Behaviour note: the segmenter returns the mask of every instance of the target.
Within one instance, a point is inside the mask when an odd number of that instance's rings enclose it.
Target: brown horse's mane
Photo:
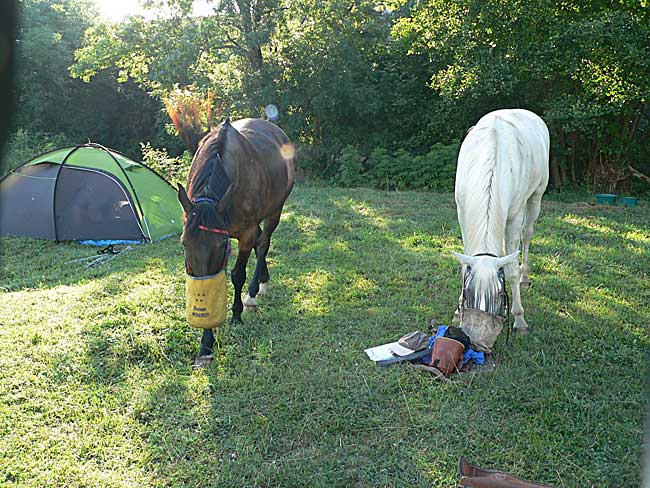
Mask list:
[[[199,200],[194,206],[186,222],[186,228],[193,231],[199,225],[214,228],[226,229],[231,224],[231,204],[222,212],[217,212],[217,204],[224,195],[232,183],[225,170],[222,157],[225,152],[225,147],[227,143],[226,134],[230,121],[226,119],[219,129],[206,135],[201,142],[192,166],[188,183],[189,194],[193,201]]]

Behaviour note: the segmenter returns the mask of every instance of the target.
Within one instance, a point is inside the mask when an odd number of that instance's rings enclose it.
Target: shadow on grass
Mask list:
[[[128,274],[144,270],[163,261],[170,264],[169,272],[182,269],[182,265],[177,265],[177,261],[182,264],[182,249],[178,242],[179,236],[173,236],[165,240],[150,244],[131,245],[132,249],[116,256],[112,259],[89,268],[85,266],[96,257],[101,257],[98,253],[99,247],[82,245],[75,242],[64,242],[58,243],[41,239],[19,238],[0,238],[0,291],[18,291],[28,289],[42,289],[51,288],[61,285],[73,285],[103,278],[114,273],[124,272]],[[115,246],[119,249],[124,249],[128,246]],[[82,258],[89,258],[81,261],[74,261]]]

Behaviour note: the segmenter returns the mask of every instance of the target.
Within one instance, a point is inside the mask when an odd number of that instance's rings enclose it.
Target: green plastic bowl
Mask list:
[[[616,203],[616,195],[614,194],[597,194],[596,196],[596,200],[598,204],[607,205],[615,205]]]
[[[636,197],[621,197],[620,202],[622,206],[630,207],[634,207],[636,206],[638,202],[638,198]]]

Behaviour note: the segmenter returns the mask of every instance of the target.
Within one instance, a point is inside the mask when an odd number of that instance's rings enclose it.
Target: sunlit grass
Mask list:
[[[293,298],[294,311],[299,314],[318,315],[325,315],[329,310],[330,297],[323,293],[323,289],[331,286],[332,281],[331,276],[327,271],[321,269],[300,276],[298,280],[288,280],[287,284],[294,287],[295,291]]]
[[[377,368],[366,359],[363,349],[427,327],[430,318],[447,325],[457,304],[461,277],[453,252],[463,249],[452,195],[302,187],[291,196],[273,240],[270,258],[271,290],[259,300],[258,314],[244,316],[244,324],[225,325],[219,330],[214,365],[203,371],[189,367],[201,334],[185,325],[182,251],[177,238],[134,249],[94,269],[69,261],[94,254],[94,248],[21,239],[2,239],[0,335],[0,486],[41,487],[340,486],[455,487],[457,457],[560,487],[639,486],[645,356],[650,349],[650,275],[650,236],[645,205],[625,210],[554,201],[545,203],[532,241],[530,263],[533,287],[522,295],[531,334],[497,342],[498,371],[480,376],[464,376],[447,385],[405,367]]]

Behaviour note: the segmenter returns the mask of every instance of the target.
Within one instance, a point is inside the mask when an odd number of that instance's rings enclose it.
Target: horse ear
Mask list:
[[[509,255],[502,257],[496,259],[496,265],[497,269],[503,268],[505,266],[513,262],[514,262],[518,261],[519,251],[515,251],[515,252]]]
[[[234,183],[231,183],[221,199],[219,201],[217,207],[217,213],[223,214],[226,210],[230,204],[232,200],[234,187]]]
[[[192,208],[192,204],[188,196],[184,187],[180,184],[178,184],[178,199],[185,213],[189,214]]]
[[[463,264],[467,266],[474,266],[478,260],[478,258],[477,257],[469,256],[459,253],[455,252],[453,253],[459,261]]]

